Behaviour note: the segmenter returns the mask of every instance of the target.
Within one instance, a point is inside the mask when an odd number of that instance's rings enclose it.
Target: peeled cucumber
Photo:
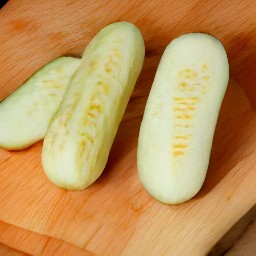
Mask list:
[[[229,68],[227,56],[224,47],[217,39],[209,35],[201,33],[190,33],[177,38],[168,45],[162,57],[147,101],[139,135],[137,159],[139,177],[144,187],[155,199],[168,204],[176,204],[184,202],[196,195],[202,186],[205,178],[208,166],[214,132],[221,104],[225,93],[229,78]]]
[[[78,67],[80,63],[79,59],[71,57],[60,57],[46,65],[38,71],[22,85],[0,103],[0,147],[10,150],[21,150],[44,138],[45,135],[50,122],[62,99],[70,79],[74,72]]]
[[[44,170],[48,178],[56,185],[63,188],[73,190],[80,190],[86,188],[96,180],[100,175],[105,167],[114,138],[137,79],[142,67],[145,52],[143,39],[139,30],[133,24],[126,22],[116,22],[104,28],[94,37],[85,50],[83,55],[81,64],[71,81],[66,94],[60,107],[53,121],[50,126],[44,141],[42,155],[42,161]]]

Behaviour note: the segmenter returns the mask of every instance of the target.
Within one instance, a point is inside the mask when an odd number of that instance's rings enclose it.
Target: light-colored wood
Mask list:
[[[24,253],[9,247],[3,244],[0,244],[0,255],[7,256],[31,256],[31,255]]]
[[[220,256],[224,254],[226,252],[234,249],[234,244],[236,248],[236,244],[239,243],[239,245],[241,240],[244,241],[249,240],[247,244],[240,250],[241,252],[243,248],[243,252],[245,256],[250,250],[250,245],[252,248],[252,242],[254,242],[254,248],[256,248],[256,243],[255,245],[256,237],[256,231],[255,233],[251,232],[248,232],[252,223],[255,218],[256,221],[256,205],[248,211],[242,218],[240,218],[238,222],[234,225],[232,227],[218,242],[211,250],[209,254],[206,256]],[[236,253],[240,256],[238,252]]]
[[[6,254],[1,254],[1,250],[11,253],[24,256],[28,255],[41,256],[47,256],[51,255],[58,256],[68,255],[81,256],[92,256],[93,254],[84,249],[81,248],[68,243],[62,240],[47,236],[32,232],[4,222],[0,220],[0,255],[4,255]]]
[[[61,55],[80,55],[88,42],[99,29],[112,22],[122,20],[130,21],[139,27],[145,39],[146,47],[146,57],[144,67],[129,104],[112,149],[107,166],[103,174],[96,183],[84,191],[76,192],[64,191],[53,186],[46,178],[43,172],[40,159],[42,142],[40,142],[28,149],[20,152],[11,152],[0,150],[0,204],[0,220],[31,231],[30,240],[37,233],[60,239],[99,255],[205,255],[233,224],[256,203],[256,156],[256,118],[254,109],[256,105],[255,73],[256,53],[256,6],[254,1],[205,1],[201,0],[165,1],[136,0],[112,1],[69,0],[43,1],[13,0],[0,10],[0,84],[1,88],[0,99],[5,97],[44,64]],[[175,37],[186,32],[205,32],[213,35],[223,42],[230,60],[231,78],[221,111],[215,136],[210,165],[204,186],[197,196],[186,203],[175,206],[164,205],[152,199],[142,187],[138,179],[136,163],[136,152],[138,133],[144,107],[160,57],[166,45]],[[12,245],[11,235],[5,244]]]
[[[235,242],[234,246],[224,255],[226,256],[237,256],[235,255],[244,256],[255,256],[256,254],[256,219],[254,219],[254,220],[249,226],[239,240]]]

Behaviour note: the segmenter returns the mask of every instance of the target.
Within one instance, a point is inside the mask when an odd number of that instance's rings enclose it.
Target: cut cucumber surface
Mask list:
[[[137,79],[142,67],[145,52],[143,39],[139,30],[133,25],[127,22],[116,22],[102,29],[93,39],[86,48],[82,58],[81,64],[71,81],[62,103],[53,121],[45,138],[43,146],[42,159],[44,169],[47,176],[53,183],[62,188],[73,190],[80,190],[86,188],[96,180],[100,175],[105,167],[114,138]]]
[[[137,156],[139,177],[144,187],[153,197],[162,202],[170,204],[176,204],[184,202],[196,195],[202,186],[205,178],[208,166],[214,132],[221,104],[227,87],[229,76],[229,68],[227,56],[224,47],[217,39],[209,35],[201,33],[192,33],[178,37],[169,44],[164,53],[161,60],[149,95],[141,125],[138,143],[138,151]]]
[[[10,150],[21,150],[44,138],[51,119],[58,108],[65,92],[71,77],[80,64],[80,59],[69,57],[61,57],[44,66],[23,84],[0,103],[0,147]]]

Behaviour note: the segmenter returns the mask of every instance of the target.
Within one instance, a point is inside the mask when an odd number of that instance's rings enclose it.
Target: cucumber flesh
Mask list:
[[[80,190],[86,188],[96,180],[100,175],[105,167],[114,138],[137,79],[142,67],[145,52],[143,39],[139,30],[133,24],[126,22],[116,22],[104,28],[94,37],[85,50],[83,55],[81,64],[71,81],[69,87],[62,103],[49,129],[44,141],[42,155],[43,168],[48,178],[56,185],[60,187],[72,190]]]
[[[23,84],[0,103],[0,147],[10,150],[20,150],[28,147],[34,143],[44,138],[49,124],[61,101],[71,77],[80,64],[80,60],[72,57],[61,57],[44,66]]]
[[[138,151],[137,156],[139,177],[144,187],[153,197],[162,202],[170,204],[176,204],[184,202],[196,195],[204,181],[208,166],[214,132],[218,115],[228,82],[229,76],[229,68],[227,56],[224,48],[220,42],[212,36],[201,33],[192,33],[178,37],[169,44],[162,57],[149,95],[141,125],[138,143]]]

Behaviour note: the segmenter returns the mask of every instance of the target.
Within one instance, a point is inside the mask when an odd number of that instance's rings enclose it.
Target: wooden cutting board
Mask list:
[[[254,1],[205,1],[201,0],[167,1],[133,0],[115,1],[65,0],[45,1],[11,0],[0,12],[0,100],[5,97],[22,83],[34,72],[49,61],[62,55],[80,55],[90,39],[103,27],[111,22],[123,20],[132,22],[142,31],[146,46],[146,56],[145,63],[115,140],[106,169],[97,182],[84,191],[74,192],[58,189],[48,181],[43,172],[40,158],[42,141],[26,150],[18,152],[10,152],[0,149],[0,206],[0,242],[25,253],[37,255],[52,255],[43,253],[48,248],[57,254],[60,247],[65,247],[68,251],[62,255],[123,255],[205,255],[224,233],[248,210],[256,203],[256,116],[254,111],[256,104],[256,27],[256,6]],[[188,32],[205,32],[213,35],[222,41],[227,51],[230,63],[231,77],[221,110],[214,141],[209,169],[204,186],[196,197],[181,205],[168,206],[155,201],[145,192],[138,179],[136,163],[136,151],[139,128],[145,104],[161,54],[168,43],[175,37]]]

